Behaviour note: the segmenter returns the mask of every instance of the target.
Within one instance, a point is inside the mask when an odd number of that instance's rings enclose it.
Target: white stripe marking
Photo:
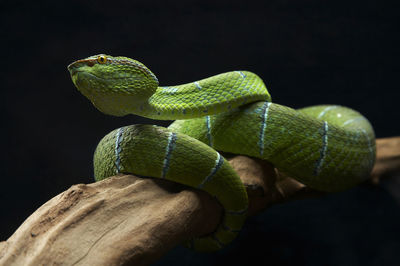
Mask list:
[[[176,133],[171,132],[168,138],[168,143],[166,148],[165,155],[163,163],[162,173],[161,174],[161,178],[165,178],[167,171],[168,173],[169,167],[169,163],[171,155],[172,152],[175,146],[175,143],[177,138]]]
[[[262,108],[263,112],[262,111],[261,119],[262,123],[261,124],[261,128],[259,136],[259,140],[258,144],[260,149],[260,154],[262,157],[264,150],[264,142],[265,132],[267,125],[267,121],[269,108],[271,104],[270,102],[265,102]]]
[[[162,87],[164,91],[165,92],[172,93],[176,93],[179,89],[175,87]]]
[[[206,183],[210,181],[214,175],[215,175],[222,165],[224,160],[223,157],[222,158],[218,152],[217,153],[217,159],[216,159],[214,167],[211,170],[209,175],[205,178],[204,179],[198,186],[198,188],[202,189]]]
[[[115,163],[116,169],[116,173],[120,173],[120,166],[121,158],[120,160],[121,144],[122,140],[123,136],[122,137],[124,127],[122,127],[118,129],[116,133],[115,148],[115,152],[116,158]]]
[[[243,215],[248,211],[248,207],[245,208],[241,210],[231,211],[233,210],[227,210],[226,213],[232,215]]]
[[[207,116],[205,117],[206,121],[207,133],[208,143],[209,141],[208,145],[211,147],[213,147],[213,143],[211,131],[211,125],[210,116]]]
[[[325,120],[323,126],[322,146],[320,153],[320,157],[317,162],[314,171],[314,175],[317,176],[320,174],[322,166],[324,162],[324,158],[325,160],[328,144],[328,124]]]
[[[329,106],[324,109],[323,110],[318,116],[317,119],[318,117],[318,119],[323,117],[326,113],[327,111],[340,107],[338,106]]]
[[[240,74],[242,78],[245,78],[247,76],[241,71],[234,71],[239,74]]]
[[[362,117],[355,117],[357,118],[353,118],[346,121],[341,125],[344,126],[350,123],[352,123],[358,120],[365,119]]]
[[[200,82],[195,81],[197,82],[194,82],[195,85],[197,89],[201,90],[202,88],[199,83]]]

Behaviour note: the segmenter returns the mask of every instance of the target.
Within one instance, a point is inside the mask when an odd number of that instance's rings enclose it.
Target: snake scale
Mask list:
[[[218,151],[251,156],[267,160],[280,170],[312,188],[330,192],[347,189],[367,179],[375,160],[375,138],[373,129],[367,119],[354,110],[338,105],[319,105],[296,110],[271,102],[271,98],[264,83],[256,74],[245,71],[232,71],[190,83],[174,86],[159,86],[157,77],[142,63],[126,57],[117,57],[101,54],[72,62],[68,67],[73,82],[80,92],[90,100],[97,109],[106,114],[117,116],[132,114],[158,120],[176,120],[167,128],[150,125],[134,125],[122,127],[109,133],[99,142],[94,155],[94,174],[97,181],[119,173],[130,173],[142,176],[166,179],[206,191],[217,199],[224,209],[222,221],[212,234],[192,239],[186,245],[198,251],[213,251],[224,247],[236,237],[245,220],[248,203],[247,193],[237,174]]]

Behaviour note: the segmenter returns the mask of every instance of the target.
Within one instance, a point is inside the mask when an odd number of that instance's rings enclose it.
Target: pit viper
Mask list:
[[[119,173],[130,173],[142,176],[166,179],[206,191],[224,207],[223,219],[213,233],[188,240],[187,245],[198,251],[213,251],[224,247],[236,237],[245,220],[248,207],[248,199],[245,187],[232,167],[218,151],[260,158],[273,163],[276,168],[314,189],[331,192],[347,189],[367,179],[375,160],[375,138],[372,126],[360,113],[349,108],[337,105],[319,105],[296,110],[273,102],[262,79],[250,71],[232,71],[182,85],[170,86],[160,86],[157,77],[141,62],[126,57],[101,54],[72,62],[68,67],[73,82],[80,92],[90,100],[97,109],[106,114],[117,116],[132,114],[158,120],[176,120],[167,128],[151,125],[134,125],[118,128],[108,134],[99,142],[94,155],[94,174],[97,181]]]

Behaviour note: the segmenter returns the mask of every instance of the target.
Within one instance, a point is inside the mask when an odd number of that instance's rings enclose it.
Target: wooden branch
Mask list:
[[[147,265],[155,261],[174,246],[193,236],[199,236],[212,232],[221,219],[222,210],[219,204],[206,193],[167,181],[148,178],[141,178],[130,175],[118,175],[96,183],[75,185],[50,200],[32,214],[7,241],[0,242],[0,265],[53,265],[57,264],[76,265]],[[247,187],[250,200],[249,215],[253,215],[271,205],[304,197],[317,196],[321,194],[308,188],[291,178],[280,174],[268,163],[243,156],[235,156],[229,160]],[[400,173],[400,137],[377,139],[377,159],[371,179],[375,185],[380,178]]]

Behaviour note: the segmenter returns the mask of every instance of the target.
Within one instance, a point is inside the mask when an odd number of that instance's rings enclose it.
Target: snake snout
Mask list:
[[[73,74],[81,67],[86,66],[90,67],[94,66],[95,62],[94,63],[93,59],[83,59],[75,61],[67,66],[68,71],[72,74]]]
[[[68,65],[67,68],[70,73],[71,73],[72,70],[73,72],[74,67],[74,63],[72,63]]]
[[[75,62],[74,62],[70,64],[69,64],[67,68],[71,75],[75,74],[80,66],[77,62],[76,60]]]

